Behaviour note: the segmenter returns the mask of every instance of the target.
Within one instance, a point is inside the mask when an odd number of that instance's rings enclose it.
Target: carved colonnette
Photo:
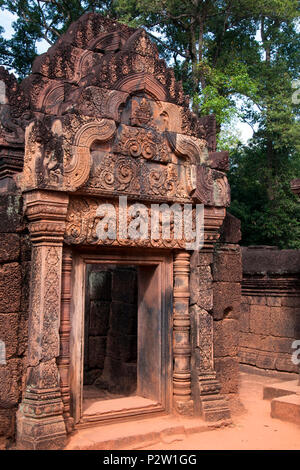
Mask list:
[[[173,374],[173,396],[175,409],[178,413],[186,415],[193,415],[193,401],[191,395],[191,360],[190,327],[189,301],[190,295],[189,282],[190,256],[189,252],[174,252],[174,289],[173,293],[174,303],[173,326],[173,361],[174,365]]]
[[[72,281],[71,277],[72,269],[72,252],[70,248],[64,246],[62,260],[62,282],[61,305],[61,310],[60,327],[59,331],[60,335],[60,354],[57,362],[60,376],[60,384],[62,396],[63,408],[63,414],[67,432],[71,432],[74,427],[74,421],[70,411],[70,337],[71,327],[70,314],[72,287]]]
[[[24,194],[25,212],[29,220],[29,227],[32,245],[32,270],[30,288],[30,303],[28,361],[24,395],[17,414],[17,442],[19,448],[34,449],[55,448],[64,446],[66,434],[58,371],[56,360],[59,355],[59,329],[60,317],[62,246],[68,200],[68,196],[62,193],[52,193],[45,191],[33,191]]]

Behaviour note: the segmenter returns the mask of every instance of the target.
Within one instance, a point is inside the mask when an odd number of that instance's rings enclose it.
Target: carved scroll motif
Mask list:
[[[135,159],[131,159],[122,155],[111,154],[107,154],[97,168],[95,172],[89,180],[86,186],[87,188],[96,189],[101,189],[107,191],[117,191],[129,193],[140,193],[140,187],[139,177],[140,171],[140,165]]]
[[[106,119],[103,119],[98,122],[87,123],[78,130],[73,141],[73,156],[71,160],[64,170],[64,173],[66,180],[67,187],[71,187],[72,189],[76,189],[83,185],[87,180],[89,176],[91,164],[90,147],[96,140],[104,142],[112,138],[116,130],[116,126],[114,121]]]
[[[167,146],[164,142],[162,137],[159,133],[141,128],[137,128],[126,126],[122,126],[121,133],[119,137],[117,145],[115,147],[115,151],[125,155],[129,155],[136,158],[141,156],[147,160],[153,160],[166,163],[171,161]]]

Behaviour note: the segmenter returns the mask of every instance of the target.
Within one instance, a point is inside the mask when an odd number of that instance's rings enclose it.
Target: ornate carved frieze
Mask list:
[[[159,223],[159,233],[158,237],[151,237],[151,206],[146,204],[141,208],[140,219],[130,215],[130,208],[123,208],[124,212],[120,213],[120,208],[118,200],[82,198],[71,198],[66,221],[65,240],[66,244],[75,245],[83,244],[88,245],[138,247],[161,248],[173,248],[182,249],[186,247],[187,240],[182,229],[182,237],[177,237],[174,230],[174,222],[171,221],[170,237],[163,237],[161,229],[161,220]],[[131,238],[128,232],[130,227],[138,227],[140,222],[144,222],[148,228],[145,237]],[[110,239],[107,235],[103,238],[99,237],[100,229],[107,223],[110,228],[114,230],[114,235]],[[123,216],[125,217],[127,230],[126,235],[126,239],[121,233],[121,229],[120,224]],[[98,209],[100,205],[104,209],[104,213]]]

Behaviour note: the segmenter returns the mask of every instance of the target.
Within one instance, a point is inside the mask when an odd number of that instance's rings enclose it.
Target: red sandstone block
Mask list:
[[[257,355],[257,351],[255,350],[250,349],[246,348],[240,348],[239,354],[240,362],[246,364],[252,365],[255,366],[256,364]]]
[[[20,359],[9,359],[6,365],[0,365],[0,407],[9,408],[13,407],[18,403],[20,396],[19,382],[21,377],[22,372],[21,361]]]
[[[241,347],[245,347],[259,350],[262,349],[262,340],[263,336],[252,333],[246,333],[240,332],[239,339],[239,343]]]
[[[294,394],[286,396],[275,398],[271,401],[271,417],[285,421],[294,423],[300,425],[300,396],[297,394]]]
[[[20,238],[17,234],[9,233],[1,233],[0,236],[0,262],[15,261],[18,259],[20,252]]]
[[[214,319],[220,320],[224,317],[238,319],[240,315],[241,289],[240,283],[216,282],[213,285],[213,313]]]
[[[281,305],[281,298],[279,297],[266,297],[266,302],[268,306],[276,306],[280,307]]]
[[[230,319],[225,319],[223,320],[214,322],[214,357],[237,356],[238,352],[239,336],[239,324],[238,320]]]
[[[271,351],[279,353],[284,353],[289,354],[291,359],[292,353],[295,351],[292,348],[293,339],[291,338],[282,338],[270,336],[269,338],[268,336],[268,340],[270,344],[271,345],[270,350]]]
[[[241,311],[239,320],[240,330],[241,332],[248,333],[250,330],[250,312],[245,309],[242,308]],[[249,307],[250,306],[246,304],[246,306],[244,303],[244,308],[245,306]]]
[[[6,360],[17,353],[18,347],[18,314],[0,314],[0,340],[5,342]]]
[[[214,363],[215,365],[215,370],[217,374],[217,378],[220,382],[221,388],[221,393],[227,394],[228,393],[237,393],[239,386],[239,362],[238,357],[227,357],[223,358],[216,358]]]
[[[18,311],[20,307],[21,291],[21,269],[19,263],[11,263],[0,266],[0,313],[14,313]]]
[[[261,334],[265,335],[269,334],[271,321],[270,318],[270,307],[263,305],[251,305],[250,310],[250,332],[257,334]]]
[[[295,334],[297,318],[295,309],[291,307],[271,307],[271,315],[270,334],[274,336],[293,338],[295,338]]]
[[[2,409],[0,407],[0,436],[12,437],[14,433],[15,424],[15,414],[16,410],[14,409],[6,409],[8,408]]]
[[[257,355],[256,364],[256,365],[258,368],[269,369],[275,369],[276,359],[276,354],[274,353],[261,352],[259,351]]]
[[[194,251],[191,256],[190,263],[191,268],[194,268],[198,266],[211,265],[213,262],[213,254],[211,253],[203,253],[198,251]]]
[[[276,364],[275,366],[278,371],[294,372],[297,373],[299,372],[299,365],[294,364],[292,361],[292,352],[291,354],[281,355],[278,356],[276,360]]]
[[[242,279],[242,266],[241,257],[240,253],[232,253],[216,252],[213,267],[213,276],[215,281],[234,282],[240,282]]]
[[[267,305],[267,300],[265,296],[261,296],[257,295],[258,296],[251,296],[251,304],[254,305],[261,305],[259,306]]]

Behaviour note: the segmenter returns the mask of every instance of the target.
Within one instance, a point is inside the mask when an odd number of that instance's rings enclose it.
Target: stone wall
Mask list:
[[[228,400],[237,396],[239,388],[239,362],[238,355],[239,333],[239,322],[241,295],[241,287],[242,269],[240,248],[238,244],[240,237],[240,221],[227,212],[221,231],[220,243],[218,243],[213,252],[205,252],[205,250],[193,254],[191,262],[191,307],[192,322],[197,313],[203,320],[203,324],[198,325],[198,329],[206,328],[212,331],[213,338],[212,353],[216,378],[221,388],[220,392]],[[205,369],[205,363],[208,358],[204,357],[202,361]],[[202,344],[196,346],[201,350]]]
[[[238,357],[239,335],[239,325],[241,294],[242,264],[240,247],[238,243],[241,237],[240,226],[240,221],[228,213],[225,219],[221,232],[220,242],[217,246],[214,254],[213,277],[214,281],[213,286],[213,307],[214,329],[214,353],[215,369],[217,373],[217,377],[221,385],[221,392],[229,398],[237,394],[239,387],[239,361]]]
[[[24,358],[26,353],[27,341],[28,297],[29,292],[28,287],[30,272],[30,246],[28,238],[23,228],[21,216],[22,210],[22,203],[21,196],[16,193],[2,192],[0,196],[0,339],[6,347],[1,356],[0,371],[0,449],[6,438],[13,438],[15,431],[15,416],[18,404],[21,399],[22,382]]]
[[[279,250],[275,247],[257,247],[242,248],[243,268],[242,297],[240,327],[240,345],[239,354],[241,363],[250,366],[254,369],[277,372],[294,373],[298,372],[298,366],[292,363],[292,354],[295,350],[292,346],[293,341],[300,338],[300,250]]]

